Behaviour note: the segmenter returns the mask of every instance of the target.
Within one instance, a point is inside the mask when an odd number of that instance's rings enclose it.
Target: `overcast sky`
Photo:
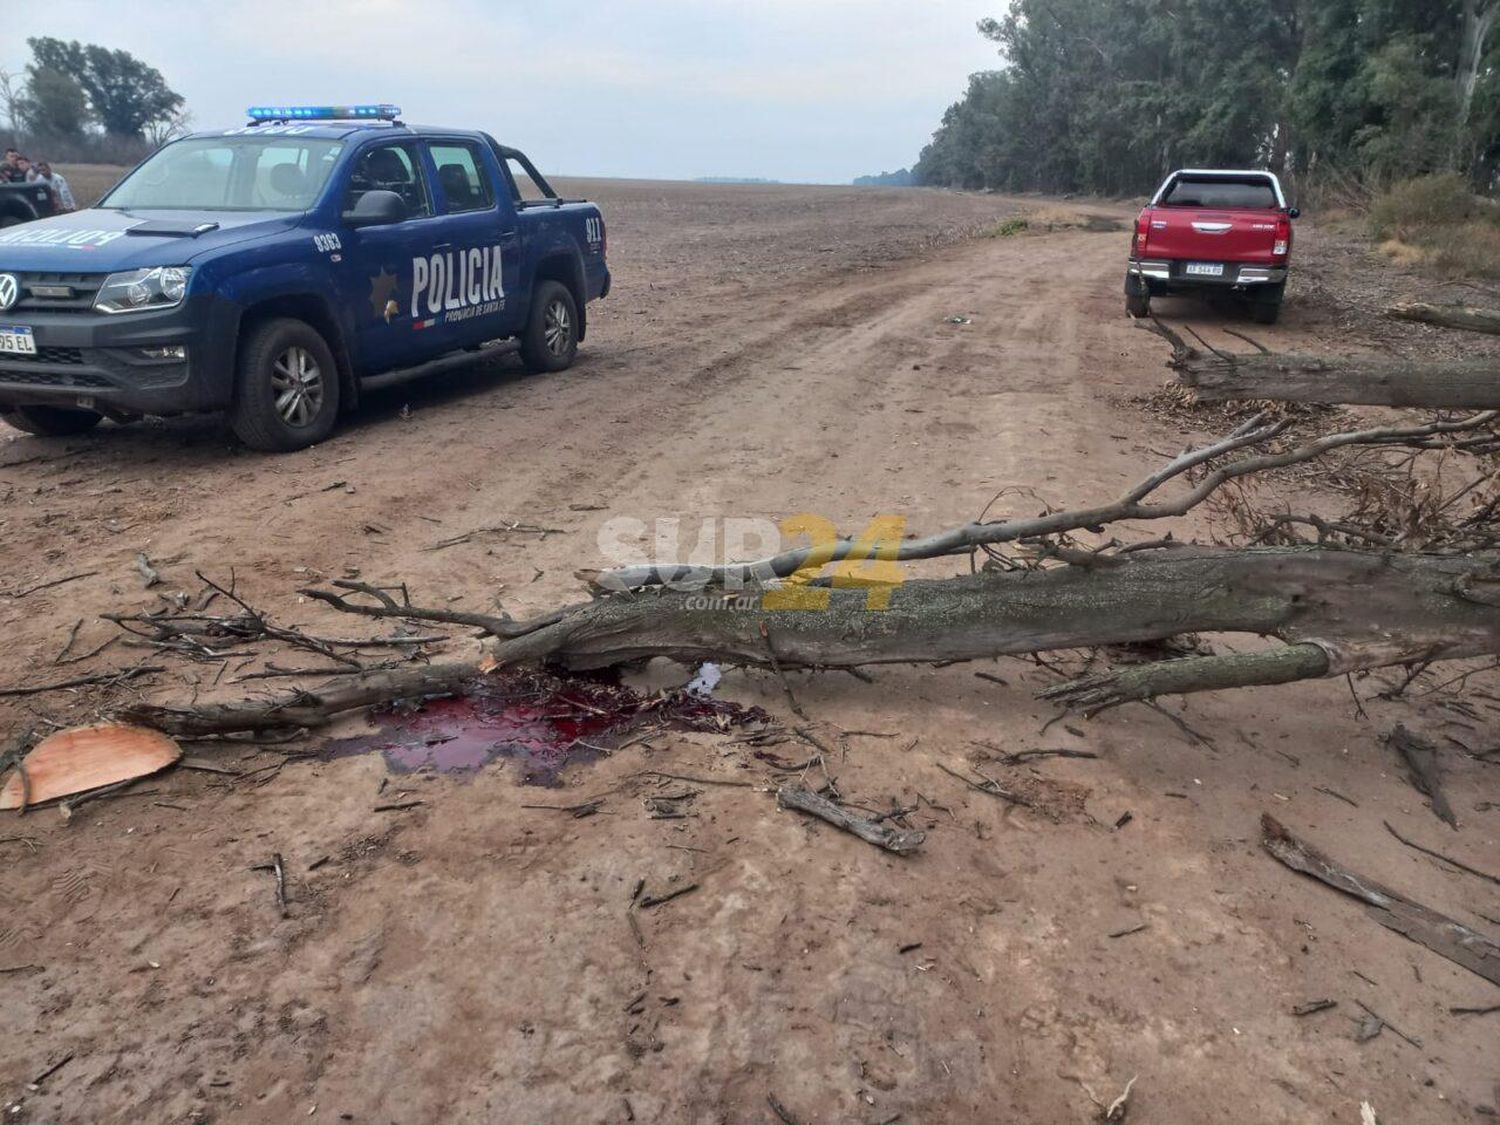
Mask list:
[[[106,0],[7,0],[0,65],[17,70],[27,61],[26,37],[48,35],[123,48],[154,64],[187,100],[197,128],[235,125],[249,104],[393,101],[410,121],[482,128],[529,153],[543,169],[554,173],[679,178],[719,174],[829,183],[910,164],[972,72],[998,65],[994,49],[974,29],[978,19],[1002,12],[1004,0],[526,0],[505,3],[476,0],[257,0],[232,4],[165,2],[127,4]]]

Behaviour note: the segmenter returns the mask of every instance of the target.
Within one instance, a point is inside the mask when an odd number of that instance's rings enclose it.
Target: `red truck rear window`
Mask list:
[[[1180,176],[1176,179],[1160,201],[1161,206],[1219,209],[1276,209],[1279,205],[1275,192],[1269,180],[1261,177],[1245,177],[1241,178]]]

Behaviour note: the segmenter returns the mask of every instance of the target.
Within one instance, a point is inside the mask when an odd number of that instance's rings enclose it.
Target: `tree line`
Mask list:
[[[1429,173],[1459,172],[1483,191],[1500,184],[1500,0],[1013,0],[1005,18],[980,21],[979,32],[998,46],[1003,68],[972,75],[963,98],[949,108],[913,170],[919,183],[967,188],[1132,194],[1148,192],[1175,166],[1266,166],[1304,184],[1350,180],[1374,187]]]
[[[159,144],[187,127],[183,97],[170,88],[160,71],[127,51],[49,37],[28,38],[31,60],[20,73],[0,71],[0,106],[12,139],[72,152],[127,152],[139,156],[145,147]]]

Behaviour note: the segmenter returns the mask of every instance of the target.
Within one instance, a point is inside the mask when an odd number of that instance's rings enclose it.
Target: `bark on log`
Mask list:
[[[383,670],[345,677],[336,684],[316,691],[300,689],[269,698],[171,708],[144,703],[128,705],[114,712],[117,718],[184,738],[252,730],[311,728],[326,725],[336,715],[359,708],[398,699],[448,694],[479,673],[476,665],[455,663]]]
[[[1280,684],[1327,675],[1330,663],[1328,654],[1319,643],[1299,643],[1263,652],[1230,654],[1157,661],[1075,680],[1041,692],[1041,697],[1061,702],[1089,716],[1122,703],[1146,701],[1164,695],[1242,687]]]
[[[1181,547],[1131,553],[1109,568],[1062,567],[905,582],[890,589],[888,608],[868,610],[866,589],[828,589],[822,610],[778,610],[762,604],[769,591],[732,594],[655,591],[603,598],[523,637],[499,641],[492,651],[501,664],[547,660],[575,669],[598,668],[658,655],[686,662],[717,660],[746,664],[768,663],[768,637],[782,667],[846,667],[879,663],[925,663],[1155,640],[1189,632],[1243,632],[1318,644],[1328,655],[1327,674],[1408,661],[1488,654],[1500,648],[1500,608],[1483,589],[1500,556],[1391,555],[1311,548],[1218,549]]]
[[[1272,353],[1236,354],[1214,351],[1207,353],[1188,344],[1178,333],[1154,319],[1145,327],[1171,344],[1174,353],[1167,365],[1177,372],[1178,383],[1193,388],[1202,401],[1267,400],[1310,403],[1481,410],[1500,409],[1500,365],[1491,359],[1418,362],[1383,356],[1338,357]]]
[[[1500,409],[1500,365],[1493,360],[1435,360],[1418,362],[1381,356],[1335,357],[1284,354],[1254,354],[1229,357],[1199,355],[1173,362],[1181,384],[1194,388],[1201,400],[1256,400],[1447,409]]]
[[[1423,302],[1410,301],[1396,303],[1386,309],[1386,315],[1392,318],[1418,322],[1462,330],[1491,334],[1500,334],[1500,310],[1496,310],[1452,304],[1440,305]]]

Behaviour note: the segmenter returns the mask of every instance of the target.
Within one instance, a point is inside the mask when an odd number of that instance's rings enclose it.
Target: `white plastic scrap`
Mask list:
[[[709,696],[722,678],[722,670],[718,664],[711,662],[705,662],[700,668],[693,680],[688,683],[685,690],[689,694],[704,697]]]

